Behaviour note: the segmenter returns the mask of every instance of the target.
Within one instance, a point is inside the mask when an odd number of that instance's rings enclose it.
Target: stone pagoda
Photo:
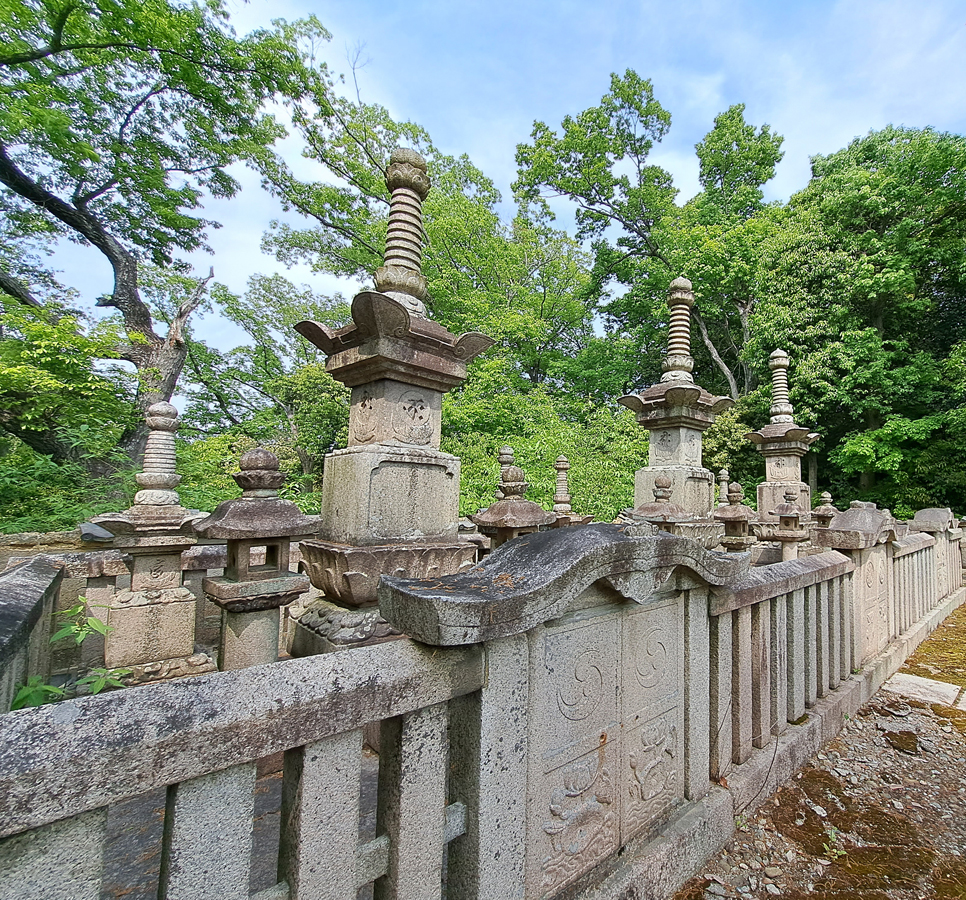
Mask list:
[[[325,598],[300,622],[324,639],[301,652],[324,650],[386,634],[375,610],[376,588],[381,573],[420,579],[455,573],[475,563],[475,545],[458,538],[459,458],[440,452],[442,395],[465,380],[467,363],[494,343],[489,337],[473,332],[457,336],[426,317],[426,281],[421,272],[422,218],[421,205],[431,187],[425,162],[415,150],[394,150],[386,176],[391,196],[385,264],[375,272],[376,291],[363,291],[351,302],[352,323],[337,330],[306,320],[295,328],[327,355],[327,372],[352,389],[348,446],[325,457],[319,541],[302,542],[303,566]]]
[[[149,430],[143,461],[143,471],[135,476],[140,490],[136,493],[133,506],[123,512],[102,514],[91,520],[114,534],[114,546],[132,557],[131,588],[115,592],[107,604],[108,632],[105,639],[105,666],[130,668],[129,684],[200,674],[214,670],[214,660],[195,648],[196,598],[182,582],[181,552],[197,543],[192,524],[206,514],[182,508],[176,488],[181,479],[175,470],[175,433],[178,422],[177,409],[168,402],[158,402],[148,408],[145,421]]]
[[[702,433],[714,422],[715,416],[734,405],[730,398],[714,396],[695,384],[692,374],[694,363],[690,347],[690,311],[695,302],[691,282],[684,278],[677,278],[671,283],[668,298],[670,325],[668,350],[662,364],[663,374],[660,382],[640,393],[621,397],[619,402],[634,411],[638,422],[650,431],[649,464],[635,474],[635,507],[651,502],[658,477],[665,476],[671,479],[671,502],[682,508],[689,517],[708,518],[715,506],[715,479],[713,474],[702,466]]]
[[[757,487],[757,503],[760,520],[775,522],[778,517],[773,510],[785,502],[786,491],[793,486],[798,492],[796,503],[803,512],[804,520],[807,521],[811,505],[810,489],[801,479],[801,459],[819,436],[794,423],[792,406],[789,401],[788,371],[789,357],[785,351],[776,348],[768,360],[772,373],[772,403],[770,409],[770,424],[760,430],[747,435],[766,459],[766,479]]]

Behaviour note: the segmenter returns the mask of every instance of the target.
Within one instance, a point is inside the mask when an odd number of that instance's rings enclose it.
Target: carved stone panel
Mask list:
[[[545,782],[542,820],[529,842],[537,865],[529,881],[528,896],[549,897],[617,850],[620,844],[619,803],[617,780],[619,757],[615,743],[606,740],[604,734],[597,749],[552,772]]]
[[[622,765],[624,791],[621,832],[623,843],[664,817],[684,799],[683,763],[680,740],[683,731],[683,601],[678,595],[662,603],[627,611],[622,628],[622,708],[623,742]]]
[[[700,431],[679,426],[657,429],[651,432],[649,451],[649,465],[656,467],[672,465],[701,467],[702,440]]]
[[[527,898],[551,898],[637,834],[664,821],[684,799],[683,758],[683,599],[675,595],[641,606],[627,601],[585,608],[531,632],[531,706],[528,817]],[[587,602],[600,602],[604,594],[588,590]]]
[[[442,393],[388,379],[382,379],[353,388],[350,411],[349,446],[388,444],[435,449],[439,447],[440,439]]]
[[[620,644],[617,613],[610,611],[586,619],[546,628],[538,640],[542,647],[535,647],[532,682],[542,700],[534,711],[535,735],[534,749],[539,754],[541,771],[547,772],[567,761],[596,748],[602,735],[617,728],[619,720],[617,705],[618,689],[618,667]]]
[[[622,805],[621,831],[623,843],[650,826],[663,822],[676,806],[684,802],[684,782],[682,744],[683,726],[683,710],[675,708],[623,734],[625,794]]]
[[[362,545],[386,543],[396,539],[455,538],[457,533],[459,490],[459,459],[433,450],[377,444],[370,446],[356,446],[331,453],[326,457],[321,506],[322,538],[336,543]]]

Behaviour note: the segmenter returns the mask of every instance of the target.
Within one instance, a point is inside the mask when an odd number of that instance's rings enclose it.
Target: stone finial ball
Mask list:
[[[793,488],[789,488],[784,491],[784,499],[789,503],[793,502],[799,498],[799,490]]]
[[[729,496],[733,494],[739,497],[743,497],[743,488],[740,483],[736,482],[732,482],[728,488],[728,492]]]
[[[559,470],[566,470],[570,468],[570,464],[568,459],[565,455],[561,455],[556,458],[555,464],[555,468]]]
[[[672,281],[670,285],[670,290],[675,290],[692,291],[692,282],[685,277],[679,276]]]
[[[280,464],[277,456],[264,448],[257,447],[243,453],[239,461],[240,469],[243,471],[259,470],[264,471],[275,471],[279,469]]]
[[[420,170],[425,173],[427,170],[427,164],[424,158],[416,151],[410,148],[396,148],[392,153],[390,159],[390,165],[397,164],[408,164]]]
[[[832,495],[827,491],[825,491],[820,494],[820,500],[823,505],[831,505],[833,500]]]
[[[178,412],[176,408],[170,403],[165,401],[161,401],[151,405],[146,411],[146,415],[152,417],[157,417],[171,419],[177,418]]]
[[[672,479],[665,474],[661,474],[655,477],[655,487],[664,490],[671,488],[672,484]]]
[[[787,367],[789,362],[789,356],[783,349],[776,349],[770,354],[769,361],[769,365],[772,369],[780,367]]]

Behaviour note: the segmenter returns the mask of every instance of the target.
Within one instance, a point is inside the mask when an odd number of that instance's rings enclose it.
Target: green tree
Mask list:
[[[61,237],[94,247],[111,263],[114,285],[96,303],[118,310],[126,336],[109,355],[133,363],[139,373],[137,408],[172,396],[184,359],[184,328],[204,293],[193,293],[171,316],[166,333],[160,333],[140,290],[139,267],[146,261],[167,266],[176,253],[204,247],[207,229],[217,224],[197,214],[203,196],[230,197],[239,187],[226,168],[237,161],[264,159],[284,129],[262,106],[271,97],[300,98],[317,85],[318,77],[298,44],[327,36],[316,20],[274,26],[239,39],[231,32],[222,0],[182,3],[165,0],[30,0],[0,6],[0,179],[4,219],[0,289],[23,304],[38,305],[30,270],[16,261],[16,248],[27,239],[46,243]],[[121,440],[136,449],[144,429],[129,429]]]
[[[307,318],[335,326],[346,323],[349,308],[339,296],[332,299],[316,296],[309,288],[295,286],[279,275],[255,275],[249,281],[249,290],[241,297],[218,285],[213,292],[225,316],[248,332],[251,342],[224,353],[189,335],[183,394],[186,398],[182,432],[191,439],[209,439],[226,432],[271,446],[301,483],[304,492],[316,491],[322,472],[323,455],[346,441],[349,391],[326,372],[321,352],[294,330],[294,324]],[[229,467],[237,462],[236,445],[216,442],[217,447],[230,451]],[[205,456],[198,447],[192,455],[198,460]]]
[[[961,451],[958,412],[963,401],[948,379],[950,361],[963,337],[964,284],[963,248],[966,243],[966,138],[932,130],[889,127],[861,138],[837,153],[813,159],[813,181],[792,199],[777,228],[763,245],[764,269],[769,272],[748,351],[749,358],[759,366],[774,346],[785,346],[793,355],[793,399],[798,420],[817,424],[824,435],[824,459],[830,464],[837,492],[872,499],[905,511],[924,505],[963,505],[966,496],[958,479],[950,476],[946,460]]]

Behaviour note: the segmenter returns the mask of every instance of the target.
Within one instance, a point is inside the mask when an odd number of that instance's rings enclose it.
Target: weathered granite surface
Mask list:
[[[383,577],[379,590],[381,612],[394,627],[424,642],[444,646],[472,643],[516,634],[564,614],[577,596],[594,582],[602,581],[619,595],[640,602],[654,594],[678,568],[688,569],[712,585],[738,577],[749,565],[746,557],[705,550],[694,542],[664,533],[638,537],[633,528],[606,524],[593,524],[577,529],[559,529],[522,536],[500,548],[467,573],[421,582]]]

